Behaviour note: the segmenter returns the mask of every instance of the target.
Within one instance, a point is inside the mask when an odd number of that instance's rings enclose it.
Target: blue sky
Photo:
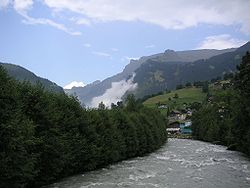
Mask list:
[[[0,0],[0,61],[21,65],[38,75],[49,79],[62,86],[74,81],[81,82],[87,84],[97,80],[102,80],[119,72],[128,64],[130,59],[162,52],[167,49],[180,50],[188,50],[202,48],[213,48],[220,49],[240,46],[249,40],[250,34],[250,1],[246,0],[208,0],[204,2],[196,0],[178,0],[172,1],[166,0],[61,0]]]

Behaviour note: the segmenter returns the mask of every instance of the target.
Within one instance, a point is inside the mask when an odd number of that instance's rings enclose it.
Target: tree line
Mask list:
[[[236,150],[243,152],[250,156],[250,89],[250,55],[247,51],[247,53],[242,59],[241,65],[237,66],[237,71],[234,76],[230,75],[228,76],[233,79],[231,79],[231,84],[229,84],[229,87],[224,87],[220,90],[209,96],[210,98],[208,102],[204,103],[200,109],[192,115],[192,124],[193,136],[198,139],[206,141],[219,143],[228,146],[229,149]]]
[[[103,104],[100,104],[98,109],[83,109],[76,98],[62,94],[56,94],[45,91],[41,85],[32,86],[28,83],[20,83],[14,80],[7,75],[5,70],[0,66],[0,187],[37,187],[48,184],[60,178],[87,171],[96,169],[121,160],[133,157],[144,155],[157,149],[167,140],[165,120],[158,111],[153,109],[149,109],[137,102],[133,96],[129,96],[125,103],[113,104],[111,109],[107,109]]]

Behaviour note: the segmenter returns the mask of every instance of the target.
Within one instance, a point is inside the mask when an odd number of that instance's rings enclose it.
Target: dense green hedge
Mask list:
[[[153,151],[160,147],[167,139],[164,119],[158,111],[146,108],[141,105],[136,103],[132,95],[129,97],[125,105],[112,105],[112,109],[106,109],[102,104],[98,109],[92,110],[83,109],[75,98],[67,96],[63,94],[56,94],[47,92],[40,86],[34,87],[24,83],[19,83],[8,77],[5,71],[0,67],[0,176],[0,187],[38,187],[42,185],[50,183],[60,178],[74,174],[94,169],[131,157],[140,156]]]
[[[243,57],[242,62],[237,68],[238,71],[232,81],[231,87],[222,89],[216,92],[213,97],[212,102],[203,104],[203,106],[193,115],[192,120],[192,124],[193,136],[198,139],[211,142],[215,141],[229,147],[229,149],[237,150],[245,153],[250,156],[250,89],[250,54],[248,53]]]

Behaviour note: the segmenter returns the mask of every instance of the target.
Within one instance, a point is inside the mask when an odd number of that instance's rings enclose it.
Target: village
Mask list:
[[[191,138],[192,131],[191,128],[192,123],[190,117],[191,119],[192,114],[192,110],[190,109],[185,109],[179,110],[172,110],[169,114],[168,118],[169,122],[167,129],[168,135],[168,137],[177,138]]]
[[[193,113],[201,106],[202,101],[207,100],[207,104],[213,104],[215,103],[213,93],[218,90],[226,89],[226,88],[230,87],[230,82],[227,80],[221,80],[217,78],[212,81],[209,91],[210,90],[209,94],[203,91],[204,89],[199,86],[199,83],[196,88],[192,87],[186,87],[171,93],[166,94],[165,98],[169,99],[164,101],[164,100],[160,101],[160,99],[156,104],[157,108],[165,115],[168,121],[167,131],[168,133],[168,137],[179,138],[192,138],[192,127],[191,129],[192,123],[191,118]],[[224,104],[215,104],[219,106],[218,107],[218,113],[221,118],[223,118],[226,111]],[[209,86],[207,84],[207,92]],[[190,102],[190,100],[193,96],[193,98]],[[198,91],[199,89],[200,87],[200,91]]]

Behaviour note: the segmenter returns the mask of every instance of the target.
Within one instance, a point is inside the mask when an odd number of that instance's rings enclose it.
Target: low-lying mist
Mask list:
[[[125,79],[118,82],[112,82],[111,87],[112,88],[107,89],[105,93],[103,95],[95,97],[92,99],[91,104],[90,106],[94,108],[97,107],[98,107],[99,103],[103,102],[105,105],[109,107],[111,104],[112,103],[116,104],[117,102],[122,100],[123,95],[128,91],[132,91],[136,89],[137,87],[137,83],[133,83],[133,82],[135,75],[134,73],[133,76],[127,80],[125,80]]]

